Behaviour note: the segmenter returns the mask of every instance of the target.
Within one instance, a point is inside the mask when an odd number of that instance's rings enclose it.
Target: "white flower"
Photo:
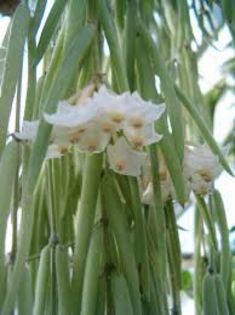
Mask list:
[[[90,124],[88,128],[82,133],[80,135],[80,139],[77,140],[76,146],[80,151],[87,152],[96,153],[104,151],[110,140],[111,136],[111,134],[105,132],[101,129],[99,125],[94,124]]]
[[[184,167],[184,173],[186,177],[190,183],[192,188],[196,193],[201,194],[206,194],[210,187],[211,182],[218,176],[221,171],[221,167],[219,163],[218,157],[213,154],[207,145],[196,145],[198,146],[187,145],[185,150]]]
[[[150,124],[138,129],[137,128],[129,127],[124,128],[124,133],[128,140],[132,145],[135,148],[140,148],[140,147],[149,145],[153,143],[159,142],[162,138],[162,136],[155,132],[155,129],[153,124]]]
[[[163,104],[159,105],[154,105],[152,102],[143,100],[138,93],[139,92],[135,92],[131,94],[129,93],[125,93],[124,98],[127,107],[126,116],[127,125],[132,127],[136,129],[139,129],[144,127],[152,123],[160,118],[164,112],[166,108],[167,107]]]
[[[116,172],[120,174],[132,176],[139,176],[141,173],[141,168],[143,165],[146,157],[146,153],[142,152],[135,151],[131,149],[124,137],[122,137],[118,139],[114,145],[109,145],[107,148],[108,159],[110,164],[110,168],[114,170]]]
[[[36,121],[23,121],[22,127],[22,131],[20,132],[16,132],[15,135],[17,139],[22,140],[27,140],[31,141],[35,140],[39,124],[39,120],[34,120]]]

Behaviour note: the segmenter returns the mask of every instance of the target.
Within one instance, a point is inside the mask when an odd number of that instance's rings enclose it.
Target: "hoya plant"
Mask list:
[[[231,88],[225,80],[214,87],[207,94],[203,94],[199,82],[198,66],[202,55],[214,42],[223,27],[229,29],[232,48],[235,40],[235,5],[233,0],[207,0],[197,1],[175,0],[66,0],[0,1],[0,12],[11,17],[0,48],[0,309],[0,315],[159,315],[182,314],[182,291],[186,289],[182,265],[184,244],[179,242],[178,214],[195,209],[193,265],[192,270],[193,279],[190,293],[194,301],[196,315],[235,315],[233,268],[226,215],[220,192],[214,188],[214,181],[222,172],[233,173],[224,147],[219,146],[213,136],[213,119],[217,104],[223,93]],[[234,136],[232,132],[225,143],[234,145]],[[199,43],[195,37],[195,24],[202,38]]]

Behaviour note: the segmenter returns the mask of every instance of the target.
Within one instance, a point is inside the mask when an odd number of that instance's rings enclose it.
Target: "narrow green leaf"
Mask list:
[[[211,243],[215,250],[217,251],[218,249],[217,239],[215,229],[212,219],[208,210],[207,205],[203,197],[198,195],[196,197],[197,201],[197,205],[201,215],[205,223],[208,230]]]
[[[130,315],[134,315],[134,313],[132,307],[128,288],[127,283],[123,275],[114,273],[111,277],[111,281],[112,295],[113,296],[115,313],[117,315],[125,315],[123,314]]]
[[[64,47],[65,51],[70,44],[73,39],[80,30],[80,29],[83,25],[85,20],[86,10],[86,5],[87,1],[85,0],[70,0],[68,3],[68,7],[67,9],[65,30]]]
[[[87,156],[86,161],[84,168],[84,179],[83,177],[81,196],[77,219],[76,222],[76,228],[77,234],[75,240],[74,263],[73,269],[72,290],[72,299],[73,311],[76,312],[76,311],[80,312],[81,304],[82,293],[82,289],[85,267],[87,255],[88,250],[93,226],[95,217],[95,213],[98,195],[99,186],[102,167],[103,155],[101,154],[96,154],[89,156]]]
[[[23,57],[25,39],[27,34],[30,17],[29,10],[25,4],[20,4],[17,8],[13,18],[7,51],[5,60],[3,76],[1,89],[0,104],[0,113],[1,111],[0,120],[0,156],[5,145],[8,125],[9,120],[17,82],[21,68]]]
[[[161,88],[163,93],[169,114],[172,130],[172,135],[175,143],[176,149],[180,161],[182,164],[184,153],[184,137],[183,128],[184,122],[183,124],[180,102],[179,102],[175,91],[174,86],[168,74],[163,60],[161,56],[160,50],[156,42],[153,41],[151,34],[146,28],[143,23],[140,22],[139,25],[140,32],[146,47],[146,49],[149,49],[153,65],[160,79],[161,84]]]
[[[107,1],[105,0],[99,0],[100,2],[100,22],[104,30],[105,36],[107,40],[110,51],[111,57],[111,62],[115,77],[117,84],[118,82],[119,92],[122,92],[128,90],[128,84],[127,75],[125,69],[123,58],[121,51],[121,49],[114,22],[113,21],[111,13],[108,8]]]
[[[0,172],[1,176],[0,187],[0,310],[3,303],[3,297],[5,293],[6,282],[5,257],[5,242],[7,223],[7,219],[9,215],[11,209],[11,205],[12,195],[16,173],[18,161],[18,144],[14,141],[8,144],[5,148],[2,155],[0,162]]]
[[[115,6],[116,18],[116,22],[120,30],[121,31],[122,31],[124,27],[125,13],[127,4],[125,3],[128,1],[124,0],[115,0]]]
[[[222,275],[216,274],[218,275],[214,275],[215,287],[216,287],[217,301],[218,306],[219,314],[224,315],[229,315],[228,305],[227,302],[225,290],[223,279]]]
[[[208,273],[204,276],[203,283],[203,315],[223,315],[218,313],[217,302],[216,292],[216,288],[214,278],[214,276]]]
[[[39,41],[37,49],[37,56],[35,62],[37,64],[39,63],[45,52],[56,29],[57,26],[63,12],[64,12],[64,8],[66,4],[67,0],[61,0],[59,1],[55,1],[53,6],[47,19],[42,31]],[[41,0],[39,0],[40,3]]]
[[[104,200],[104,204],[111,227],[114,232],[124,272],[125,277],[126,277],[131,299],[133,308],[134,314],[138,315],[142,314],[139,287],[139,283],[136,263],[133,250],[131,245],[129,232],[123,206],[121,202],[111,173],[107,173],[104,177],[102,183],[102,192]]]
[[[48,294],[49,291],[47,290],[48,286],[48,281],[50,270],[50,250],[51,250],[49,245],[48,245],[42,249],[41,254],[38,272],[37,277],[34,306],[33,311],[33,315],[40,315],[44,314],[45,307],[46,303],[46,298]]]
[[[34,13],[34,14],[31,20],[30,27],[30,37],[33,38],[35,37],[40,26],[40,24],[44,14],[47,2],[47,0],[38,0],[37,3]]]
[[[158,260],[159,258],[159,267],[161,272],[160,276],[165,283],[166,279],[166,268],[167,264],[166,231],[166,224],[165,217],[162,200],[160,182],[159,167],[159,163],[155,145],[151,145],[149,148],[150,159],[151,163],[151,168],[152,180],[154,196],[154,206],[152,209],[151,217],[153,225],[153,230],[156,238],[156,242],[158,250],[159,255]]]
[[[31,315],[33,310],[33,290],[30,272],[29,268],[26,266],[25,266],[21,280],[21,282],[18,293],[18,304],[17,302],[18,314],[21,315]]]
[[[82,295],[81,311],[81,315],[93,315],[95,314],[99,283],[99,277],[102,272],[101,268],[102,256],[102,243],[101,226],[96,226],[93,232],[88,253],[87,257],[84,277],[84,281]]]
[[[220,271],[224,285],[225,291],[227,293],[229,289],[230,291],[230,286],[229,282],[230,274],[232,271],[232,261],[229,238],[229,231],[227,223],[226,215],[221,196],[219,192],[220,191],[214,190],[213,193],[213,206],[216,216],[218,226],[221,237],[221,244],[220,265]]]
[[[68,253],[66,248],[61,248],[60,246],[56,246],[56,251],[55,255],[56,263],[56,278],[57,282],[58,300],[58,315],[70,314],[70,310],[71,304],[70,299],[71,297],[70,282],[69,268],[70,270],[69,262],[69,258]]]
[[[136,29],[137,7],[136,0],[130,0],[132,1],[128,1],[127,8],[127,13],[125,29],[125,54],[127,74],[129,84],[131,91],[135,90],[135,65],[136,43],[136,35],[137,27]]]
[[[138,184],[136,179],[130,178],[129,180],[132,205],[134,215],[135,227],[135,241],[136,257],[136,261],[140,269],[140,280],[143,291],[143,295],[148,302],[150,299],[150,277],[149,260],[147,248],[147,243],[146,228],[143,210],[141,203]]]

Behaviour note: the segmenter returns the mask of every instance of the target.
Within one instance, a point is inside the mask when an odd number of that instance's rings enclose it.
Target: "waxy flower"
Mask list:
[[[146,158],[146,153],[137,151],[131,149],[124,137],[123,137],[118,138],[118,139],[114,145],[110,145],[107,147],[107,151],[108,159],[110,166],[111,169],[120,174],[124,175],[135,176],[139,176],[141,173],[141,169],[143,165]]]
[[[190,183],[193,191],[198,194],[207,194],[211,186],[211,182],[218,176],[221,171],[221,167],[219,163],[218,157],[213,154],[207,145],[199,145],[195,146],[191,145],[187,145],[185,150],[184,167],[184,173],[186,177]]]
[[[152,123],[153,123],[161,117],[164,112],[166,108],[164,104],[158,105],[153,104],[152,102],[143,100],[138,93],[139,92],[135,92],[131,94],[129,93],[125,93],[124,96],[125,103],[127,104],[127,109],[126,116],[127,126],[130,126],[136,129],[144,128],[146,126]]]

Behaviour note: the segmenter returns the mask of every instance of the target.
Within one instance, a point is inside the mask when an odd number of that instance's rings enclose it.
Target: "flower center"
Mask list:
[[[119,124],[120,123],[124,120],[124,114],[120,112],[114,112],[116,113],[112,113],[111,118],[111,120],[115,123]]]
[[[77,133],[72,135],[69,137],[69,142],[72,144],[77,144],[75,143],[79,142],[80,138],[80,135]]]
[[[119,171],[123,171],[125,168],[125,162],[122,160],[120,160],[116,162],[116,169]]]
[[[81,133],[85,132],[86,128],[84,127],[80,127],[77,132],[81,134]]]
[[[134,147],[138,148],[143,146],[143,138],[139,136],[133,136],[131,139],[131,141],[134,146]]]
[[[95,151],[97,148],[97,141],[95,140],[90,140],[87,146],[88,150],[91,152]]]
[[[140,117],[135,117],[131,119],[131,124],[134,128],[138,129],[143,127],[144,123],[143,119]]]
[[[210,172],[211,171],[203,170],[199,170],[198,173],[206,182],[208,182],[212,181],[213,176],[212,175]]]
[[[111,133],[113,130],[113,125],[111,123],[107,122],[106,122],[102,124],[101,127],[102,130],[107,133]]]
[[[60,146],[58,149],[58,150],[62,155],[67,153],[68,152],[68,148],[63,146]]]

